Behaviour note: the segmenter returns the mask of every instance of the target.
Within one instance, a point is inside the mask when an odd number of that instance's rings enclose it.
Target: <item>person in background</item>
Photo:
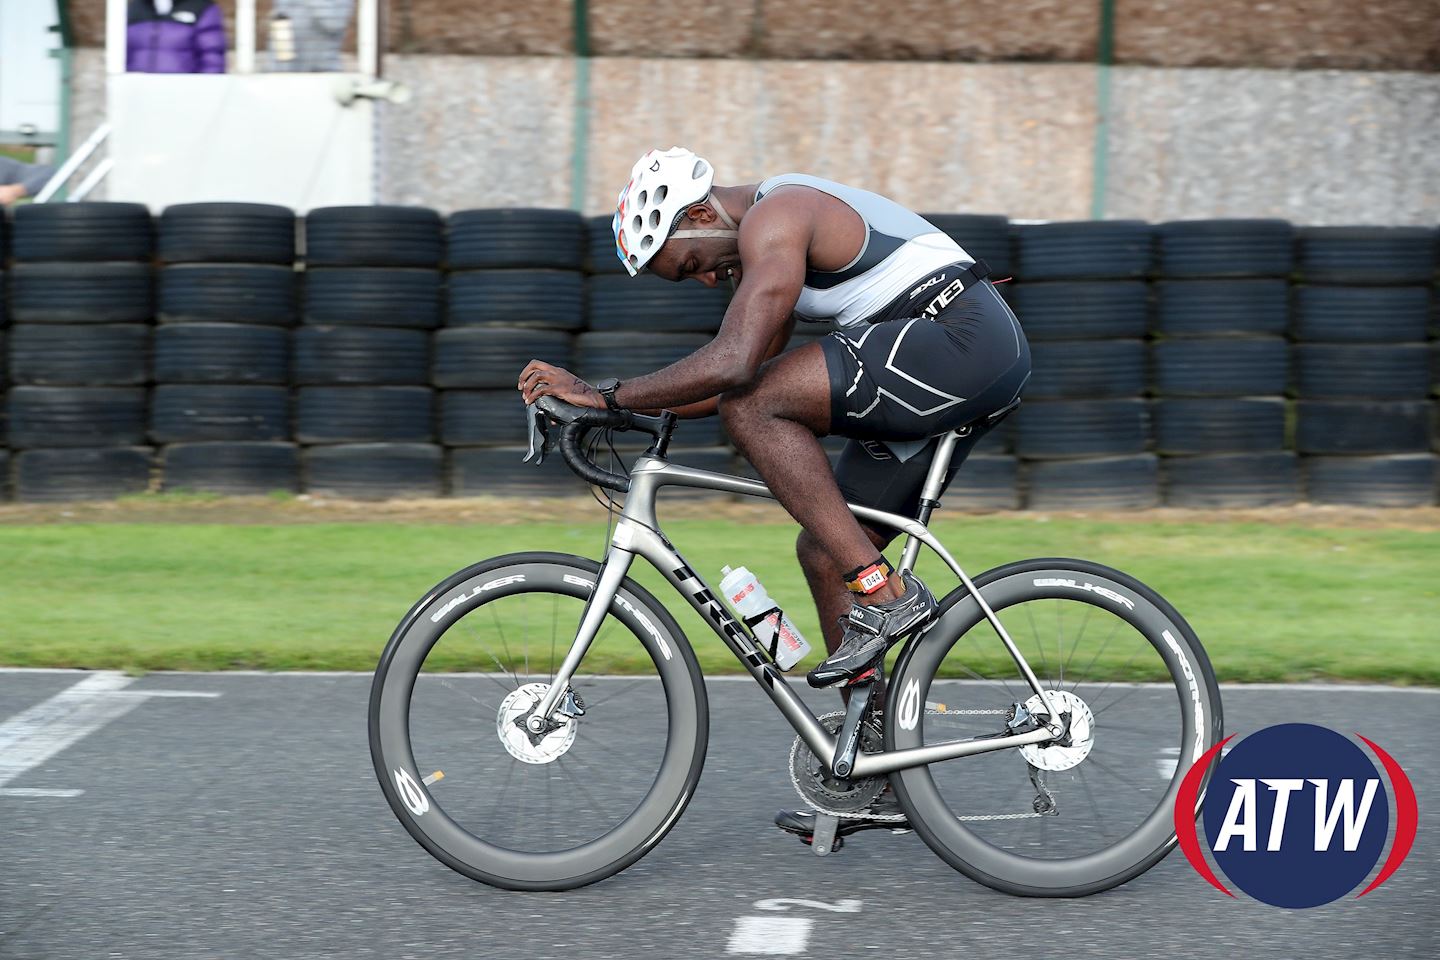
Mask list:
[[[270,70],[282,72],[337,72],[341,70],[341,47],[354,10],[354,0],[275,0],[270,23]]]
[[[127,70],[133,72],[162,73],[224,73],[226,42],[224,23],[220,9],[212,0],[130,0],[128,11],[127,44]]]
[[[55,167],[42,164],[31,164],[6,156],[0,156],[0,207],[8,207],[20,200],[38,194],[55,172]]]

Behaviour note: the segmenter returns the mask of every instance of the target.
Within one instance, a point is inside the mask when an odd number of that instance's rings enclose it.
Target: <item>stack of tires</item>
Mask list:
[[[147,490],[151,482],[153,450],[146,442],[147,392],[154,302],[150,260],[153,254],[152,219],[144,205],[124,203],[25,205],[16,210],[11,232],[13,262],[8,273],[10,327],[5,338],[6,416],[16,499],[50,501],[112,497]]]
[[[440,496],[444,491],[444,450],[436,441],[430,331],[439,321],[440,269],[444,256],[443,222],[437,212],[428,208],[384,205],[316,208],[304,220],[304,321],[294,336],[292,381],[296,386],[295,437],[303,447],[304,485],[311,494],[361,498]]]
[[[1035,509],[1103,509],[1151,507],[1158,503],[1158,469],[1155,455],[1150,452],[1146,387],[1147,278],[1152,262],[1152,227],[1138,220],[1014,225],[1016,285],[1006,292],[1032,346],[1033,373],[1013,425],[1014,450],[1019,459],[1026,506]]]
[[[433,383],[439,390],[440,434],[450,453],[450,491],[457,496],[565,496],[583,493],[584,486],[556,452],[541,465],[525,462],[527,434],[524,407],[516,387],[522,369],[533,358],[574,370],[574,338],[585,325],[584,289],[585,223],[579,214],[561,209],[486,209],[454,212],[448,219],[448,310],[445,325],[434,337]]]
[[[291,329],[297,318],[297,285],[294,271],[296,220],[292,210],[276,205],[240,203],[196,203],[170,206],[158,218],[158,257],[159,323],[154,332],[154,388],[148,428],[151,440],[160,448],[162,489],[249,495],[300,490],[299,452],[292,438],[290,382]]]
[[[651,274],[630,277],[616,255],[609,215],[590,218],[587,225],[589,252],[586,277],[587,325],[575,342],[575,373],[592,383],[610,376],[625,379],[651,373],[688,355],[711,340],[720,327],[731,294],[727,283],[709,289],[693,281],[671,283]],[[726,443],[718,417],[680,421],[668,455],[676,463],[719,472],[754,474]],[[645,445],[643,434],[626,435],[617,450],[627,465]],[[661,496],[705,496],[708,492],[674,487]]]
[[[1285,338],[1288,316],[1288,276],[1293,268],[1294,231],[1287,221],[1260,219],[1176,221],[1157,226],[1157,272],[1152,363],[1153,431],[1156,451],[1160,454],[1164,503],[1184,507],[1254,507],[1294,503],[1300,496],[1295,452],[1287,448],[1286,430],[1289,347]]]
[[[1389,506],[1433,505],[1436,497],[1436,459],[1432,450],[1433,406],[1429,399],[1432,383],[1426,334],[1431,312],[1431,283],[1435,280],[1437,236],[1435,229],[1414,227],[1317,227],[1299,231],[1299,271],[1302,282],[1295,290],[1293,326],[1297,406],[1296,446],[1302,456],[1306,497],[1313,502]]]

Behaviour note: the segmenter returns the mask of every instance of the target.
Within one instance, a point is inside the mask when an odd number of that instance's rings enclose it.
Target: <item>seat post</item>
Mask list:
[[[967,425],[955,430],[949,431],[940,437],[935,455],[930,465],[922,490],[916,517],[921,524],[928,524],[935,508],[939,506],[939,497],[943,488],[945,476],[953,457],[953,452],[959,439],[969,433],[972,427]],[[921,543],[914,536],[907,538],[900,564],[900,570],[913,570]]]

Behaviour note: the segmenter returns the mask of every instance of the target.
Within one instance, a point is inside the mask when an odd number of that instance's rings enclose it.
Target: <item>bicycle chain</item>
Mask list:
[[[812,798],[805,793],[796,774],[797,752],[801,750],[809,752],[808,748],[798,736],[792,745],[789,767],[793,787],[802,800],[815,814],[832,816],[840,820],[866,820],[884,822],[909,822],[904,813],[890,815],[872,814],[860,811],[850,812],[834,811],[817,806]],[[960,821],[969,822],[1012,820],[1038,818],[1044,815],[1034,812],[1021,813],[977,815],[961,815],[955,818]],[[976,709],[972,710],[926,710],[929,715],[1005,715],[1007,710]],[[837,711],[816,717],[823,725],[830,720],[844,718],[844,711]]]

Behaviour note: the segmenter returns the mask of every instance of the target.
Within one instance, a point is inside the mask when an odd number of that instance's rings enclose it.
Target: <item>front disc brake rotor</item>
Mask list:
[[[1061,714],[1069,714],[1068,736],[1070,745],[1048,744],[1030,744],[1019,748],[1020,753],[1029,764],[1042,770],[1057,771],[1069,769],[1084,761],[1093,746],[1095,722],[1092,712],[1082,699],[1070,691],[1059,690],[1048,693]],[[1039,696],[1035,695],[1025,702],[1024,709],[1034,715],[1045,715],[1049,709]]]
[[[557,727],[541,735],[531,734],[524,726],[525,719],[530,716],[542,701],[549,689],[548,683],[526,683],[510,693],[501,704],[497,717],[497,731],[501,742],[509,754],[525,763],[540,764],[553,762],[565,754],[574,742],[578,727],[578,719],[556,714]]]
[[[888,782],[885,776],[843,780],[834,777],[798,735],[790,751],[790,771],[793,785],[803,801],[813,808],[836,813],[851,813],[863,811],[880,795]],[[861,725],[861,749],[866,752],[880,752],[883,748],[883,738],[871,719]],[[817,718],[828,733],[838,735],[845,716],[843,711],[824,715]]]

